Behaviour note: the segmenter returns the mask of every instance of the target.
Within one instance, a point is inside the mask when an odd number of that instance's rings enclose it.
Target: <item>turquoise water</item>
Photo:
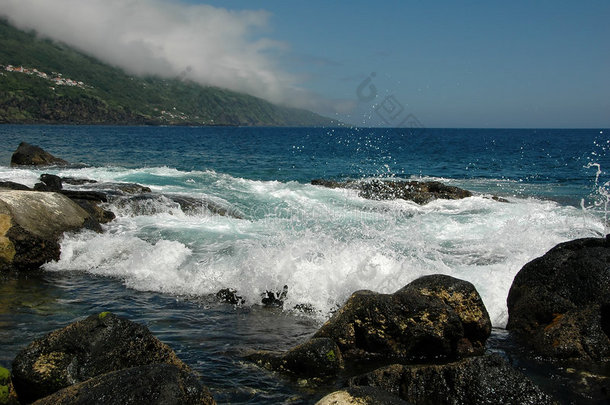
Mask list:
[[[443,273],[471,281],[481,294],[496,328],[502,328],[507,320],[506,297],[515,273],[526,263],[564,240],[607,234],[604,207],[610,163],[608,130],[427,130],[414,134],[402,129],[329,129],[251,128],[0,126],[4,148],[0,154],[0,178],[33,185],[42,172],[112,182],[138,182],[161,194],[188,196],[214,203],[238,214],[239,218],[219,216],[205,210],[187,213],[165,196],[140,204],[115,198],[109,205],[118,218],[106,226],[104,235],[85,233],[64,236],[60,261],[47,264],[42,274],[34,278],[7,280],[0,303],[0,339],[3,343],[0,365],[7,366],[19,348],[37,336],[95,311],[110,310],[147,324],[162,340],[170,344],[186,362],[195,366],[221,403],[312,403],[322,392],[310,392],[241,361],[243,351],[265,348],[287,348],[304,340],[355,290],[366,289],[391,293],[421,275]],[[374,177],[437,180],[474,191],[476,196],[458,201],[435,201],[423,206],[404,201],[374,201],[362,199],[353,190],[331,190],[308,184],[314,178],[355,179]],[[39,145],[68,161],[85,165],[42,170],[8,168],[9,157],[21,140]],[[267,310],[256,306],[263,291],[279,289],[290,286],[284,310]],[[247,300],[241,309],[218,303],[212,297],[219,289],[234,288]],[[304,314],[290,309],[306,303],[314,312]],[[510,200],[504,204],[489,198],[493,194]]]

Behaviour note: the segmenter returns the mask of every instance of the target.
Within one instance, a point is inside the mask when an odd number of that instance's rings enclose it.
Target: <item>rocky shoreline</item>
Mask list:
[[[413,404],[556,403],[562,398],[553,398],[503,357],[486,349],[492,325],[480,295],[471,283],[448,276],[434,275],[418,279],[390,295],[358,290],[310,339],[285,352],[256,351],[245,355],[244,359],[310,388],[334,386],[340,388],[321,399],[318,404]],[[35,403],[160,403],[213,404],[213,394],[200,383],[199,378],[170,348],[156,339],[144,326],[103,311],[37,339],[17,354],[10,371],[0,368],[0,404]],[[530,356],[556,361],[590,362],[604,368],[610,364],[610,259],[610,237],[590,238],[563,243],[524,266],[515,278],[508,297],[509,321],[507,328]],[[218,215],[243,216],[239,211],[208,201],[196,201],[183,196],[163,196],[137,184],[111,185],[44,174],[33,189],[16,183],[0,182],[0,272],[26,273],[59,256],[59,239],[64,232],[84,230],[102,232],[101,224],[111,221],[115,215],[105,209],[108,199],[129,201],[145,209],[146,201],[168,197],[184,210],[206,209]],[[361,197],[380,200],[400,198],[424,204],[438,198],[468,198],[471,192],[437,183],[384,181],[340,183],[317,180],[311,184],[359,190]],[[15,165],[60,165],[68,163],[30,145],[23,145],[31,159],[20,157]],[[598,375],[591,397],[610,400],[608,375]],[[280,306],[289,289],[280,292],[267,291],[261,301],[265,305]],[[218,299],[233,305],[244,304],[237,291],[227,289],[218,293]],[[89,182],[87,191],[63,190],[63,184],[78,185]]]

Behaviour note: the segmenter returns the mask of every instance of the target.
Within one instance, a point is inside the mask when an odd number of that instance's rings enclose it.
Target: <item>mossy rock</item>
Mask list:
[[[34,341],[17,355],[13,363],[13,382],[20,398],[27,402],[42,398],[66,387],[106,373],[131,367],[156,363],[165,363],[174,365],[181,369],[190,371],[189,367],[184,364],[168,346],[161,342],[145,327],[108,312],[104,312],[90,316],[82,321],[76,322]]]
[[[7,368],[0,367],[0,405],[15,405],[19,404],[17,397],[11,382],[10,372]]]

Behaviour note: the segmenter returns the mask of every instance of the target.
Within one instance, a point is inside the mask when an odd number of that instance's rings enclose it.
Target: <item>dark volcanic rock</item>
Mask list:
[[[56,157],[45,151],[40,147],[29,144],[25,142],[21,142],[17,149],[13,154],[11,158],[11,166],[38,166],[59,165],[61,166],[70,164],[66,161]]]
[[[471,192],[454,186],[450,186],[434,181],[427,182],[413,181],[399,181],[381,180],[359,181],[350,181],[340,182],[328,180],[316,179],[311,182],[312,185],[318,185],[330,188],[338,188],[355,189],[359,190],[359,195],[364,198],[378,200],[402,199],[415,202],[419,204],[425,204],[436,199],[460,199],[473,196]]]
[[[368,386],[380,388],[407,401],[419,404],[554,404],[553,399],[543,392],[526,377],[512,367],[498,355],[487,355],[467,358],[449,364],[417,365],[408,365],[394,364],[357,377],[350,378],[350,386]]]
[[[0,189],[4,188],[5,189],[15,190],[26,191],[31,191],[32,189],[22,184],[10,181],[0,181]]]
[[[69,190],[61,190],[61,194],[62,194],[74,200],[78,199],[79,200],[85,200],[99,202],[107,202],[108,200],[106,193],[98,191],[91,191]]]
[[[544,255],[526,264],[516,276],[511,287],[507,301],[509,316],[507,327],[525,342],[541,354],[552,357],[588,360],[610,360],[610,338],[608,333],[610,297],[610,238],[586,238],[559,244]]]
[[[415,290],[424,295],[428,295],[435,296],[441,299],[454,310],[460,319],[463,325],[465,338],[461,343],[466,346],[461,350],[475,354],[483,354],[485,347],[485,342],[490,337],[492,327],[490,318],[482,300],[476,289],[471,283],[445,275],[431,275],[422,277],[414,281],[399,291],[398,293],[402,292]]]
[[[393,294],[379,294],[368,291],[355,292],[341,309],[321,327],[314,337],[330,337],[337,343],[346,359],[360,360],[370,358],[418,360],[450,359],[481,352],[490,333],[490,319],[479,296],[473,286],[469,283],[446,276],[430,276],[416,281]]]
[[[76,185],[92,184],[99,183],[95,180],[87,179],[83,179],[68,177],[63,177],[62,180],[63,184]]]
[[[223,302],[225,302],[234,305],[241,305],[245,303],[245,301],[242,296],[237,295],[237,291],[233,289],[225,288],[226,289],[219,290],[216,294],[216,298]]]
[[[343,360],[339,348],[332,339],[326,338],[313,338],[302,344],[295,347],[283,354],[279,353],[264,351],[260,351],[249,354],[246,358],[269,370],[293,374],[300,378],[319,378],[323,379],[336,376],[344,367]]]
[[[89,199],[81,199],[73,198],[71,199],[87,212],[91,215],[91,217],[101,224],[107,223],[115,219],[116,215],[112,212],[108,210],[102,208],[95,202]]]
[[[42,398],[69,386],[112,371],[156,363],[165,363],[173,365],[184,371],[191,371],[175,354],[170,348],[154,337],[146,327],[105,312],[74,323],[62,329],[53,332],[40,339],[36,340],[18,354],[13,362],[12,369],[15,388],[21,400],[27,402]]]
[[[45,185],[51,189],[51,191],[57,191],[61,190],[63,186],[62,184],[62,180],[59,176],[50,174],[41,174],[40,179]]]
[[[169,364],[151,364],[107,373],[68,387],[35,402],[36,405],[105,405],[110,404],[135,405],[139,404],[158,405],[196,405],[215,404],[213,397],[193,373]]]

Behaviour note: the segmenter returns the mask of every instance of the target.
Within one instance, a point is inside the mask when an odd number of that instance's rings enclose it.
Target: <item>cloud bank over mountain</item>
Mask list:
[[[41,36],[62,42],[107,63],[120,67],[130,73],[141,75],[149,74],[164,77],[179,77],[207,85],[217,86],[254,95],[277,103],[307,108],[320,107],[320,99],[299,87],[297,77],[279,68],[276,57],[288,46],[268,37],[270,14],[264,11],[233,11],[201,4],[196,5],[167,0],[3,0],[0,6],[0,14],[20,29],[34,30]]]

